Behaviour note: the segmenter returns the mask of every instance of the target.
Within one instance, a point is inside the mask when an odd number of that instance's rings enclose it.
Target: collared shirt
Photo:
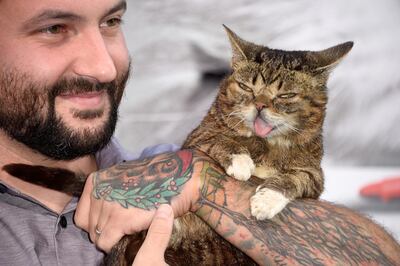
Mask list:
[[[68,265],[78,266],[81,265],[98,265],[102,261],[104,254],[95,247],[90,241],[86,232],[76,227],[73,221],[74,212],[76,208],[78,200],[77,198],[73,198],[62,212],[58,214],[47,208],[42,204],[34,199],[10,187],[3,183],[0,183],[0,266],[24,265],[45,265],[43,266]],[[109,145],[104,149],[96,154],[96,159],[100,169],[105,168],[125,160],[131,160],[137,158],[123,150],[116,140],[113,138]],[[175,150],[179,147],[175,145],[158,145],[151,148],[145,149],[142,153],[140,157],[146,157],[160,153]]]

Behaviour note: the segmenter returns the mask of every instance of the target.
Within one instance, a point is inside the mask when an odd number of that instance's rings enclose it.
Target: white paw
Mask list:
[[[257,220],[263,220],[267,218],[270,219],[272,218],[284,208],[290,200],[281,193],[267,188],[263,188],[261,189],[257,189],[256,193],[251,198],[251,203],[250,201],[251,208],[251,212],[252,216],[256,217]]]
[[[254,162],[253,161],[248,154],[235,154],[233,155],[232,156],[232,163],[226,170],[227,174],[232,176],[238,180],[245,181],[249,179],[253,173],[255,168]]]

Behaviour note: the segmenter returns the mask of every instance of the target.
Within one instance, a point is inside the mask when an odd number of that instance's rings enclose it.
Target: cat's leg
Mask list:
[[[265,179],[276,176],[278,173],[278,171],[274,168],[262,165],[256,165],[253,175],[261,179]]]
[[[202,151],[218,162],[224,169],[227,174],[233,177],[238,180],[245,181],[249,179],[253,175],[255,168],[254,162],[250,156],[248,149],[239,143],[223,135],[215,136],[210,140],[199,142],[201,144],[191,145],[186,145],[185,148],[193,148],[198,149]]]
[[[307,168],[297,168],[284,172],[286,173],[279,173],[270,178],[265,179],[264,183],[257,188],[255,195],[252,196],[250,204],[251,204],[251,214],[259,220],[270,219],[274,217],[278,213],[293,199],[302,197],[317,198],[322,193],[323,187],[323,177],[321,169]]]
[[[255,165],[252,159],[249,154],[250,154],[248,150],[244,147],[237,143],[233,142],[229,144],[226,142],[213,146],[215,150],[222,148],[221,151],[229,151],[224,154],[220,154],[220,155],[213,158],[219,158],[219,161],[224,163],[221,164],[224,168],[227,174],[233,177],[238,180],[243,181],[247,181],[253,174],[255,169]]]
[[[249,155],[245,153],[240,153],[242,154],[232,154],[231,157],[231,163],[226,169],[226,173],[231,176],[237,179],[238,180],[245,181],[249,179],[252,175],[254,173],[255,167],[254,163],[250,156]]]
[[[270,219],[274,217],[278,213],[290,202],[290,199],[286,197],[283,193],[264,187],[262,185],[257,188],[255,195],[252,196],[250,204],[251,206],[251,214],[258,220]]]

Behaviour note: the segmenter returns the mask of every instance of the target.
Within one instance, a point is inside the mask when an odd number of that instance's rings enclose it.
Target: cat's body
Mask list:
[[[351,49],[353,44],[349,42],[319,52],[275,50],[244,41],[226,27],[233,51],[232,67],[234,72],[222,82],[217,97],[208,113],[201,123],[188,137],[182,147],[199,149],[218,162],[228,174],[239,180],[248,180],[252,175],[258,177],[260,185],[251,200],[251,213],[258,219],[272,218],[275,214],[282,210],[289,201],[299,197],[318,198],[323,189],[323,175],[320,165],[323,153],[322,129],[327,99],[327,90],[326,86],[329,70]]]
[[[186,139],[183,148],[200,149],[220,164],[228,174],[244,182],[252,176],[259,186],[251,200],[251,213],[258,219],[272,218],[275,214],[281,211],[290,200],[302,197],[318,198],[323,189],[323,176],[320,164],[323,152],[322,143],[322,128],[327,99],[326,84],[330,68],[338,62],[352,47],[352,43],[346,43],[318,52],[309,52],[297,51],[289,52],[271,49],[244,41],[228,29],[227,30],[233,48],[232,73],[221,84],[217,98],[201,123]],[[166,262],[172,265],[187,265],[191,264],[210,265],[254,265],[253,261],[218,235],[194,214],[188,214],[176,220],[174,232],[170,245],[166,253]],[[126,236],[115,246],[106,260],[107,265],[130,265],[143,239],[144,233],[133,236]],[[6,172],[38,184],[37,178],[26,173],[22,174],[11,167],[5,168]],[[63,189],[48,183],[42,181],[41,185],[63,191]]]

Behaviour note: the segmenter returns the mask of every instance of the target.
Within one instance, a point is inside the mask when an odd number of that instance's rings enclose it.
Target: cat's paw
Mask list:
[[[255,169],[255,165],[253,161],[248,154],[235,154],[233,155],[232,156],[232,162],[230,166],[226,169],[227,174],[232,176],[238,180],[245,181],[249,179],[253,173]]]
[[[260,188],[262,189],[257,189],[256,193],[251,198],[251,203],[250,201],[251,208],[251,212],[252,216],[256,217],[257,220],[263,220],[267,218],[270,219],[274,217],[278,213],[288,204],[290,200],[283,195],[282,193],[272,190],[268,188]]]

